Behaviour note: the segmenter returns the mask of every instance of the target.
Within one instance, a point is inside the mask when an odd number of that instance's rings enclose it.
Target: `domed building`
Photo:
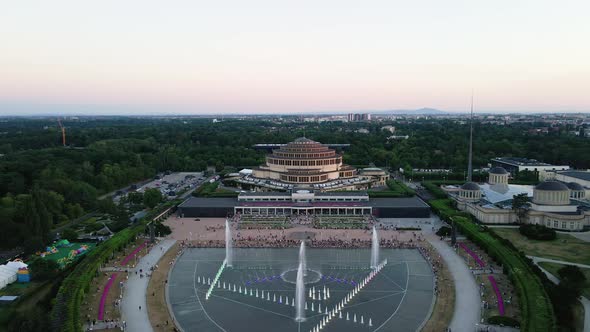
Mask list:
[[[535,187],[533,191],[533,197],[532,202],[536,204],[545,205],[568,205],[570,202],[569,188],[563,183],[556,181],[546,181],[542,182]]]
[[[584,201],[585,191],[583,187],[577,184],[565,183],[558,181],[544,181],[535,186],[507,184],[507,175],[499,169],[490,169],[490,183],[478,184],[468,182],[455,191],[447,190],[450,196],[457,201],[457,207],[475,216],[480,222],[488,224],[508,224],[520,222],[512,205],[514,195],[525,194],[529,200],[529,204],[524,222],[532,224],[537,224],[560,230],[578,231],[590,226],[590,204]]]
[[[585,199],[586,197],[586,192],[585,188],[581,185],[575,182],[570,182],[566,184],[567,186],[570,190],[570,198],[575,199]]]
[[[341,190],[364,190],[369,188],[371,184],[378,185],[383,185],[389,176],[386,172],[380,169],[378,173],[374,171],[368,173],[358,174],[356,168],[342,163],[342,156],[328,146],[304,137],[300,137],[291,142],[272,150],[272,153],[266,156],[266,163],[252,170],[252,174],[237,180],[238,183],[251,185],[261,190],[276,189],[291,190],[295,188],[313,189],[322,191]]]
[[[473,182],[467,182],[461,186],[459,192],[459,198],[460,196],[463,200],[470,201],[479,201],[481,198],[481,190],[479,186],[475,183]]]
[[[342,156],[336,153],[336,151],[325,146],[313,140],[301,137],[276,150],[266,157],[266,164],[261,166],[253,171],[253,177],[277,180],[288,183],[299,184],[309,184],[325,182],[329,180],[343,179],[350,178],[356,175],[356,169],[342,163]]]
[[[503,184],[507,185],[508,184],[509,174],[503,167],[494,167],[489,170],[489,172],[488,183],[492,185],[497,184]]]

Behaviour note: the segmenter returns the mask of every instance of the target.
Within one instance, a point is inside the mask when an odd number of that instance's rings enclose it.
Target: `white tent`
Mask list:
[[[27,268],[28,266],[28,265],[21,261],[11,261],[4,265],[17,273],[20,268]]]
[[[14,261],[8,263],[4,265],[0,265],[0,289],[2,289],[11,283],[16,282],[17,278],[17,273],[20,267],[27,267],[27,264],[19,261]]]
[[[17,279],[17,273],[4,265],[0,265],[0,289],[2,289],[7,286],[7,285],[16,281]]]

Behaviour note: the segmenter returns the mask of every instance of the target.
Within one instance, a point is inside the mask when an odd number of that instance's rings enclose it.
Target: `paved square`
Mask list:
[[[169,300],[175,316],[184,331],[257,331],[262,332],[287,331],[311,331],[326,315],[325,311],[334,309],[369,273],[370,249],[307,249],[306,306],[306,320],[300,323],[296,322],[294,302],[296,269],[298,265],[298,248],[277,249],[269,248],[250,249],[244,248],[234,248],[233,267],[224,269],[207,300],[206,295],[225,257],[225,250],[216,248],[188,248],[175,264],[168,284]],[[407,249],[380,249],[380,261],[387,260],[387,265],[341,309],[342,319],[338,314],[323,327],[321,331],[416,331],[428,317],[433,299],[433,275],[429,265],[417,250]]]

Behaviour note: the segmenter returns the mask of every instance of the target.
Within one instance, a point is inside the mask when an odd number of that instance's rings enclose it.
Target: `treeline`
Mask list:
[[[176,119],[106,117],[62,121],[66,128],[68,148],[61,147],[61,135],[55,119],[16,119],[0,122],[0,229],[12,231],[0,233],[0,247],[23,246],[25,237],[34,237],[31,247],[48,241],[48,231],[57,225],[76,218],[99,207],[99,196],[136,182],[151,178],[161,171],[201,171],[213,165],[218,172],[229,166],[237,168],[257,166],[264,162],[266,152],[253,149],[255,143],[286,143],[300,136],[305,136],[323,143],[350,143],[351,147],[342,151],[346,163],[353,165],[375,165],[392,169],[433,168],[453,168],[458,178],[465,168],[468,138],[466,125],[447,120],[423,120],[386,123],[310,123],[294,122],[280,123],[256,120],[227,120],[214,124],[208,119]],[[580,168],[590,168],[590,152],[586,139],[568,135],[566,130],[555,132],[543,139],[526,134],[531,125],[522,124],[506,126],[484,125],[475,124],[474,167],[485,166],[493,156],[522,156],[559,164],[567,164]],[[411,136],[406,140],[387,140],[391,133],[381,129],[387,124],[394,124],[397,134]],[[361,128],[368,129],[368,134],[356,132]]]

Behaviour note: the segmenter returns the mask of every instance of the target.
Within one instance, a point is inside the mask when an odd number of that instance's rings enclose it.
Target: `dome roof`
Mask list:
[[[300,137],[296,139],[292,142],[295,143],[318,143],[314,141],[305,137]]]
[[[567,186],[563,183],[558,181],[545,181],[538,184],[535,188],[536,190],[551,191],[567,191],[569,190]]]
[[[585,189],[580,184],[573,182],[569,182],[568,184],[567,182],[567,186],[570,190],[577,191],[582,191]]]
[[[492,174],[508,174],[508,172],[502,167],[497,166],[499,167],[494,167],[489,170],[489,173]]]
[[[464,190],[480,190],[480,188],[476,183],[472,182],[467,182],[461,186],[461,189]]]

